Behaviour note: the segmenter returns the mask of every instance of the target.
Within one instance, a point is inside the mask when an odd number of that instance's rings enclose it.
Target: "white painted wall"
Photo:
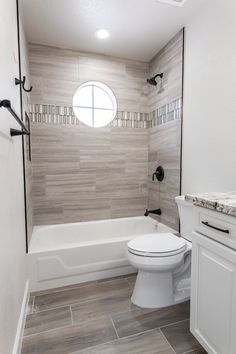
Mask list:
[[[185,59],[184,100],[183,152],[183,193],[192,192],[223,191],[236,190],[236,4],[235,0],[206,0],[204,6],[186,26]]]
[[[26,282],[25,230],[24,225],[23,179],[22,164],[22,149],[20,137],[10,138],[9,131],[10,127],[18,129],[18,125],[5,108],[0,108],[0,354],[7,354],[12,353]],[[20,113],[20,109],[19,88],[14,85],[14,78],[19,76],[18,67],[17,31],[16,18],[16,0],[0,0],[0,41],[1,45],[0,62],[0,99],[10,99],[16,112]]]

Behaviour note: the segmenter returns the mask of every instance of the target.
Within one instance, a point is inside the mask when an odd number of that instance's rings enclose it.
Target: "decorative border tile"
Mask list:
[[[164,124],[174,120],[181,119],[182,111],[182,98],[179,98],[165,105],[160,107],[154,111],[150,113],[129,112],[123,111],[118,111],[116,117],[108,126],[112,127],[129,128],[135,129],[139,128],[149,128]],[[57,106],[51,105],[31,104],[29,109],[31,121],[34,123],[59,124],[79,125],[82,124],[75,116],[72,107]]]
[[[165,124],[171,121],[181,119],[182,115],[182,98],[180,97],[169,103],[160,107],[154,111],[149,114],[148,127],[149,128],[159,125]]]

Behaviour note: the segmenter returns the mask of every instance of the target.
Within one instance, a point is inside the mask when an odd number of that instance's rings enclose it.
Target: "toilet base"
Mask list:
[[[173,286],[173,276],[172,272],[162,272],[158,273],[139,270],[131,299],[132,303],[140,307],[145,308],[160,308],[170,306],[182,302],[187,301],[190,297],[190,285],[186,287],[182,288],[176,288],[176,291],[174,291]]]

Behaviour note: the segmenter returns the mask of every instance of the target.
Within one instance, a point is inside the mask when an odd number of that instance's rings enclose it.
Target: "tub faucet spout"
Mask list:
[[[160,208],[155,210],[150,210],[146,209],[144,216],[148,216],[150,214],[161,215],[162,213]]]

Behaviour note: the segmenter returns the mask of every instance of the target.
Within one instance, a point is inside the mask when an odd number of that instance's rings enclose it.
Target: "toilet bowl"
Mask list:
[[[192,204],[185,201],[183,197],[177,197],[176,201],[178,205],[180,220],[188,220],[183,229],[183,235],[180,237],[172,233],[158,233],[143,235],[132,240],[128,243],[127,252],[127,258],[132,266],[138,270],[138,273],[131,300],[135,305],[145,308],[159,308],[173,305],[188,300],[190,296],[191,270],[191,253],[192,245],[191,240],[192,224],[189,218],[190,211]]]
[[[172,305],[176,303],[184,301],[188,299],[190,294],[190,284],[191,244],[182,238],[170,233],[164,233],[160,234],[156,233],[142,236],[132,240],[128,243],[127,258],[132,266],[138,269],[138,273],[133,293],[131,300],[135,305],[146,308],[158,308]]]

